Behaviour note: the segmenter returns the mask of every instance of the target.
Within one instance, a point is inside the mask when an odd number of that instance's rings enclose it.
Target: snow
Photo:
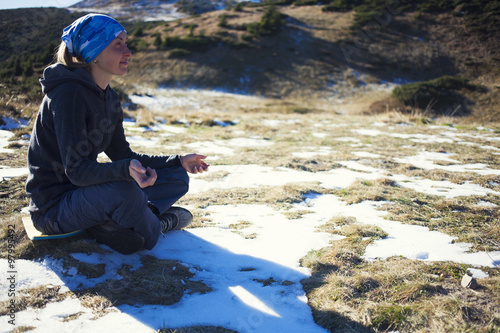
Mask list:
[[[488,168],[487,165],[478,163],[479,164],[462,164],[459,161],[449,158],[450,154],[445,153],[427,152],[422,152],[414,156],[411,156],[403,158],[393,158],[397,162],[410,164],[418,168],[429,170],[434,169],[439,169],[448,171],[453,172],[474,172],[481,175],[500,175],[500,170],[496,170]],[[445,166],[436,164],[432,161],[437,160],[445,161],[459,164],[447,165]]]
[[[22,176],[28,174],[28,168],[10,168],[6,166],[0,166],[0,180],[4,179],[5,180],[10,178]]]
[[[10,143],[9,141],[14,135],[13,133],[7,130],[0,130],[0,153],[11,153],[15,151],[12,149],[6,148],[9,144]]]
[[[360,140],[356,138],[352,137],[340,137],[335,139],[336,141],[347,142],[360,142]]]
[[[297,157],[304,158],[311,158],[317,156],[322,156],[331,154],[336,153],[328,146],[322,146],[320,147],[302,147],[302,149],[307,149],[307,151],[292,152],[292,155]]]
[[[84,253],[69,254],[76,260],[91,264],[105,263],[105,274],[97,278],[88,278],[79,274],[76,268],[65,267],[62,261],[48,256],[38,261],[16,260],[16,290],[48,285],[61,286],[61,291],[70,291],[93,286],[108,279],[120,279],[119,270],[125,263],[135,270],[141,266],[141,256],[152,255],[161,259],[177,260],[190,269],[195,279],[206,283],[213,291],[203,294],[185,294],[179,302],[170,306],[150,305],[139,306],[121,305],[98,318],[75,297],[52,303],[41,309],[27,309],[16,314],[16,325],[35,327],[34,332],[71,331],[75,332],[106,331],[154,332],[162,327],[183,327],[199,325],[221,326],[241,332],[327,332],[314,322],[300,281],[311,274],[309,269],[300,266],[299,260],[312,250],[318,250],[343,237],[317,231],[319,227],[335,216],[353,216],[359,223],[379,226],[389,237],[375,241],[367,247],[364,258],[371,261],[397,256],[424,261],[450,261],[476,266],[468,271],[478,279],[487,277],[480,267],[499,267],[500,252],[469,252],[471,244],[456,243],[456,238],[421,226],[409,225],[385,219],[386,212],[379,208],[388,202],[365,201],[348,205],[333,194],[311,194],[288,210],[278,209],[262,204],[210,205],[202,210],[214,221],[211,226],[170,232],[161,238],[154,249],[126,256],[113,252],[88,254]],[[327,189],[345,188],[358,179],[371,180],[386,178],[396,181],[398,186],[414,189],[419,192],[443,197],[500,195],[500,193],[469,182],[458,184],[393,174],[363,164],[362,160],[338,161],[342,167],[316,173],[287,168],[256,165],[212,165],[209,174],[191,175],[190,194],[209,192],[216,189],[253,188],[260,186],[281,186],[296,182],[314,182]],[[500,171],[483,164],[462,164],[456,155],[444,152],[429,152],[424,150],[413,156],[394,158],[396,162],[410,164],[423,169],[441,169],[453,172],[469,171],[482,175],[499,175]],[[274,142],[257,137],[239,137],[228,140],[204,141],[175,146],[206,154],[213,160],[238,153],[248,147],[272,146]],[[157,147],[167,150],[161,143],[161,136],[185,133],[186,127],[161,124],[142,129],[128,119],[125,125],[131,144],[137,147]],[[361,128],[353,131],[358,135],[374,136],[385,135],[421,142],[465,142],[462,135],[445,126],[432,128],[438,133],[432,135],[396,133],[383,133],[381,124],[372,124],[379,129]],[[134,101],[152,108],[170,108],[185,100],[198,110],[211,111],[210,106],[182,91],[159,90],[160,98],[144,95],[133,97]],[[300,146],[292,156],[305,158],[336,153],[330,147]],[[25,168],[0,167],[0,177],[6,179],[28,173]],[[10,153],[6,146],[13,133],[0,130],[0,153]],[[382,158],[379,154],[356,150],[353,154],[359,158]],[[276,127],[288,123],[282,120],[262,119],[263,126]],[[474,135],[475,140],[495,142],[487,130]],[[0,318],[0,332],[11,331],[7,315]],[[8,286],[0,284],[0,300],[7,300]],[[248,226],[236,231],[229,226],[242,221],[248,222]],[[487,208],[497,207],[486,200],[478,200],[477,206]],[[353,137],[340,137],[339,142],[358,143],[360,139]],[[288,219],[286,213],[308,211],[296,219]],[[0,273],[0,280],[5,281],[9,274],[5,268]],[[144,138],[140,132],[153,131],[154,135]],[[75,314],[80,314],[68,322],[62,319]],[[224,175],[213,180],[210,173]],[[265,285],[257,280],[270,280],[271,284]],[[488,151],[495,147],[481,144]],[[434,161],[443,161],[448,165],[438,165]],[[222,98],[226,93],[214,92]],[[0,263],[6,267],[6,259]]]
[[[174,89],[170,88],[152,89],[138,86],[141,93],[132,94],[130,98],[133,103],[142,105],[151,110],[164,110],[177,107],[206,113],[214,111],[218,111],[208,103],[210,98],[228,99],[236,97],[239,99],[239,103],[243,104],[248,103],[261,99],[258,97],[232,93],[221,90],[187,89]]]
[[[0,125],[0,130],[10,130],[18,128],[26,127],[28,125],[28,121],[24,119],[15,119],[4,116],[2,116],[2,119],[3,125]]]
[[[214,160],[218,159],[222,156],[231,156],[235,154],[235,148],[254,147],[270,146],[274,144],[273,142],[266,140],[258,138],[234,138],[229,140],[224,140],[204,141],[189,143],[184,146],[188,148],[192,151],[203,151],[205,154],[210,155],[210,159]]]
[[[357,130],[353,130],[353,132],[357,133],[360,135],[373,136],[377,136],[381,134],[382,134],[382,132],[378,130],[370,129],[355,129]]]
[[[462,184],[457,184],[447,181],[435,181],[427,179],[417,179],[408,177],[401,175],[395,175],[391,178],[396,181],[399,186],[409,188],[419,192],[434,195],[442,196],[446,198],[452,198],[460,196],[465,196],[474,195],[485,196],[490,193],[496,195],[500,195],[500,193],[480,186],[481,185],[473,184],[469,182],[465,182]]]

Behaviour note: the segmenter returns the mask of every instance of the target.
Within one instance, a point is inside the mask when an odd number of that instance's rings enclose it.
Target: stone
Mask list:
[[[461,284],[464,288],[476,289],[478,286],[476,279],[471,276],[467,274],[465,274],[462,279]]]

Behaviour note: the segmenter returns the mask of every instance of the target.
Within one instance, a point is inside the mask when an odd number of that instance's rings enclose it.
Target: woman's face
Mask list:
[[[131,52],[127,46],[127,35],[125,31],[122,31],[96,58],[97,62],[92,70],[102,71],[102,74],[106,74],[123,76],[127,74],[128,61],[131,56]]]

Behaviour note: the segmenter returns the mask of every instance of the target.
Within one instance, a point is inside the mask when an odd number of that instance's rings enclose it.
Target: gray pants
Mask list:
[[[126,228],[131,228],[145,236],[145,249],[152,249],[155,245],[161,232],[161,225],[159,219],[148,206],[153,205],[160,214],[166,211],[179,199],[188,192],[189,178],[184,168],[179,166],[155,170],[158,176],[154,185],[143,189],[139,187],[135,181],[124,181],[112,182],[77,188],[66,193],[59,202],[44,214],[34,219],[35,228],[47,234],[55,234],[71,232],[76,230],[83,229],[113,221]]]

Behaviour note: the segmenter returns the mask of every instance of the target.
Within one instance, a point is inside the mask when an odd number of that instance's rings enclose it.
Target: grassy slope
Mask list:
[[[241,42],[245,32],[234,28],[245,23],[258,21],[262,13],[262,8],[247,8],[242,12],[228,12],[228,27],[218,27],[220,12],[213,12],[171,23],[148,31],[141,39],[150,45],[134,55],[131,68],[132,82],[214,88],[245,91],[270,96],[305,98],[330,96],[342,89],[351,89],[361,84],[356,73],[366,74],[365,82],[396,81],[400,79],[411,81],[427,80],[445,75],[459,75],[469,78],[472,82],[487,87],[487,93],[471,92],[466,96],[474,102],[472,108],[475,112],[470,119],[487,122],[497,119],[500,51],[494,35],[486,38],[465,27],[464,19],[450,14],[422,14],[410,13],[390,18],[390,24],[384,29],[370,33],[358,31],[353,35],[349,29],[353,19],[353,13],[322,12],[320,6],[280,7],[280,11],[287,16],[285,25],[277,35],[251,40],[242,48],[236,48],[223,41]],[[169,59],[169,49],[158,51],[152,46],[155,33],[162,36],[186,36],[193,25],[192,35],[196,36],[223,37],[222,41],[202,52],[195,52],[181,59]],[[367,111],[369,103],[363,105]]]
[[[278,34],[252,38],[242,27],[245,23],[259,22],[265,9],[261,7],[246,7],[240,12],[231,11],[211,12],[165,24],[144,25],[144,35],[131,38],[131,43],[136,49],[131,63],[129,76],[123,80],[116,80],[130,93],[132,83],[176,86],[218,88],[278,97],[297,98],[303,100],[328,97],[338,94],[353,95],[352,90],[362,84],[401,80],[416,81],[431,79],[444,75],[459,75],[469,78],[472,83],[484,85],[488,92],[465,92],[472,105],[473,115],[464,120],[487,123],[498,119],[499,102],[500,46],[496,35],[481,33],[466,26],[466,20],[450,13],[435,14],[410,12],[384,17],[382,27],[375,16],[362,28],[351,29],[354,18],[354,12],[323,12],[321,6],[277,6],[287,19]],[[44,55],[50,45],[57,45],[61,29],[80,14],[51,9],[1,11],[0,33],[8,37],[2,40],[0,60],[7,67],[9,55],[21,56],[21,66],[30,61],[34,61],[32,77],[4,77],[0,79],[0,91],[2,95],[0,113],[12,116],[31,117],[41,97],[36,79],[47,62],[32,60],[33,54]],[[153,45],[157,34],[163,40],[167,37],[185,37],[190,34],[196,38],[202,37],[213,40],[203,51],[194,50],[187,57],[171,58],[172,48],[159,49]],[[389,96],[364,96],[363,102],[357,95],[353,108],[358,112],[371,112],[370,103]],[[15,39],[11,29],[16,25],[23,33],[21,38]],[[219,26],[221,14],[227,15],[227,24],[223,27]],[[128,33],[132,36],[137,26],[127,22]],[[358,74],[365,74],[361,82]],[[388,108],[387,103],[381,109]]]

